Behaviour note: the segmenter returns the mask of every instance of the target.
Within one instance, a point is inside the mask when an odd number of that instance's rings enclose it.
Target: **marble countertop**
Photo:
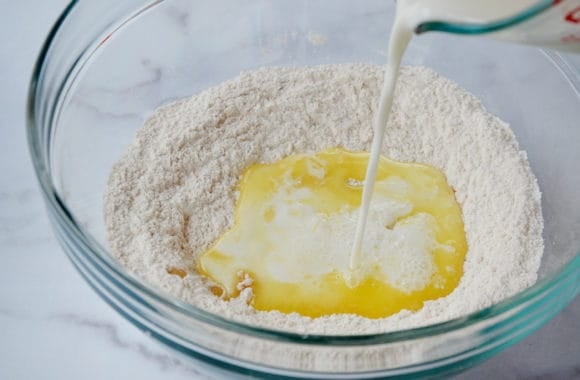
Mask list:
[[[53,236],[33,172],[26,144],[24,111],[29,75],[44,37],[67,1],[63,0],[49,0],[43,1],[24,0],[8,2],[0,13],[1,48],[0,57],[0,206],[0,379],[27,379],[31,378],[58,379],[131,379],[192,379],[217,377],[181,361],[123,319],[99,298],[74,270]],[[477,367],[459,376],[460,379],[580,379],[580,297],[536,333]]]

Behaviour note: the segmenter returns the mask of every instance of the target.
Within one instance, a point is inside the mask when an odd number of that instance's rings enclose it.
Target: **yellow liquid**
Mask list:
[[[361,201],[362,186],[369,157],[369,153],[351,153],[337,148],[314,154],[292,156],[271,164],[254,164],[244,172],[240,183],[233,227],[219,238],[211,249],[200,257],[198,270],[220,286],[226,299],[239,296],[239,281],[247,274],[253,281],[251,306],[262,311],[278,310],[285,313],[296,312],[305,316],[316,317],[340,313],[350,313],[371,318],[386,317],[405,309],[414,311],[420,309],[425,301],[448,295],[459,284],[467,247],[461,210],[445,177],[440,171],[428,165],[396,162],[381,156],[379,162],[373,202],[398,205],[385,207],[395,213],[387,225],[374,227],[374,238],[379,241],[384,233],[386,251],[364,252],[373,248],[373,244],[363,245],[361,257],[377,257],[377,263],[367,260],[360,269],[362,276],[353,287],[348,285],[348,260],[354,231],[334,230],[331,224],[335,219],[341,226],[356,227],[356,217]],[[410,286],[397,268],[404,268],[409,249],[415,249],[415,257],[429,268],[425,279],[411,278],[420,272],[409,271]],[[412,240],[416,238],[427,243],[418,245]],[[336,247],[329,253],[328,247]]]

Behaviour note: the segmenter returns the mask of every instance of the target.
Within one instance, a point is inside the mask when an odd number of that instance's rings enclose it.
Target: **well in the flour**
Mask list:
[[[254,164],[245,170],[240,182],[233,224],[199,259],[199,270],[222,287],[227,298],[237,297],[243,289],[252,288],[250,305],[258,310],[291,313],[312,317],[346,313],[371,318],[382,318],[404,310],[418,311],[424,302],[447,295],[456,287],[461,277],[467,247],[461,211],[443,174],[435,168],[426,165],[394,162],[382,156],[379,162],[373,201],[359,265],[356,269],[357,283],[351,286],[350,252],[361,204],[362,186],[353,184],[364,180],[369,153],[352,153],[336,148],[318,153],[294,155],[270,164]]]
[[[531,285],[535,280],[543,248],[540,195],[535,178],[509,127],[502,121],[487,112],[478,100],[456,84],[427,68],[404,67],[398,80],[394,102],[381,151],[383,155],[397,161],[425,163],[443,171],[462,209],[468,249],[463,267],[463,275],[456,288],[447,296],[429,301],[417,312],[403,310],[385,318],[366,318],[349,313],[316,318],[257,310],[246,303],[252,296],[250,287],[242,289],[239,297],[229,300],[215,296],[207,279],[196,270],[201,254],[211,248],[220,236],[233,227],[237,185],[243,170],[256,163],[271,164],[292,155],[313,154],[336,146],[352,152],[369,151],[372,134],[371,126],[383,73],[382,67],[373,65],[333,65],[312,67],[263,69],[246,73],[195,96],[162,107],[149,118],[122,159],[112,169],[105,199],[105,216],[111,252],[127,269],[164,293],[216,314],[254,325],[303,333],[338,334],[362,334],[420,326],[451,319],[495,303]],[[168,273],[169,268],[178,268],[187,274],[182,277],[178,272]]]

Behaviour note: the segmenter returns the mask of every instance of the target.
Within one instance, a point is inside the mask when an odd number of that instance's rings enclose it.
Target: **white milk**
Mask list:
[[[377,167],[384,135],[393,100],[395,86],[402,57],[415,29],[424,22],[433,21],[453,22],[465,24],[484,24],[512,17],[542,2],[537,0],[398,0],[397,5],[396,16],[389,43],[388,56],[383,85],[379,101],[379,108],[374,121],[374,134],[369,162],[367,168],[360,211],[353,244],[350,256],[350,268],[353,277],[348,281],[354,286],[357,281],[357,270],[360,266],[361,246],[365,231],[369,209],[376,178]],[[547,18],[559,25],[565,25],[559,29],[571,27],[567,31],[572,30],[573,36],[577,31],[576,26],[571,26],[567,24],[575,24],[576,16],[580,21],[580,1],[576,0],[560,1],[555,1],[550,9],[537,16],[538,19]],[[554,28],[546,24],[545,20],[540,24],[546,33],[536,30],[536,35],[548,35]],[[538,23],[532,19],[516,26],[520,29],[530,28],[530,23],[538,30]],[[508,34],[505,38],[509,39],[509,29],[499,34]],[[553,39],[553,43],[557,44],[564,41]],[[539,45],[550,45],[539,40]],[[534,43],[533,41],[517,41]],[[554,14],[558,17],[549,17]],[[558,38],[563,38],[561,33]]]
[[[376,179],[377,168],[380,156],[381,148],[388,118],[392,107],[395,87],[396,82],[402,57],[410,40],[413,33],[413,27],[402,17],[403,13],[398,11],[402,6],[398,5],[397,10],[397,15],[392,30],[388,51],[388,58],[384,76],[383,85],[379,101],[379,106],[373,125],[374,133],[369,161],[367,167],[359,216],[350,258],[350,269],[354,278],[349,279],[350,285],[355,285],[357,281],[357,276],[356,271],[359,267],[360,259],[360,251],[367,221],[368,213]]]
[[[541,2],[541,0],[399,0],[397,7],[397,18],[404,18],[410,21],[413,28],[425,21],[438,21],[479,24],[480,23],[487,23],[507,18],[522,12]]]

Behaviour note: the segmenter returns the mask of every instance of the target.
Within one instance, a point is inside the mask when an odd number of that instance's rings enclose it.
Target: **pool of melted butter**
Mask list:
[[[241,178],[233,226],[219,238],[209,250],[200,256],[197,269],[214,283],[212,291],[226,299],[237,297],[241,291],[240,281],[249,276],[252,290],[251,305],[258,310],[300,314],[311,317],[347,313],[372,318],[386,317],[404,309],[416,311],[427,301],[448,295],[459,284],[467,248],[461,209],[443,173],[430,165],[396,162],[381,156],[365,237],[356,271],[357,282],[347,281],[354,274],[348,263],[361,200],[362,189],[369,153],[351,153],[341,149],[331,149],[319,153],[294,155],[270,164],[254,164],[247,168]]]

